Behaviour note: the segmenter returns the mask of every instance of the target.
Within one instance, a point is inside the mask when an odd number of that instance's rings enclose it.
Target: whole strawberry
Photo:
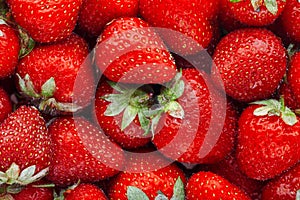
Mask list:
[[[290,68],[288,74],[288,80],[290,84],[290,86],[297,102],[300,102],[300,62],[300,52],[299,52],[295,54],[294,55],[291,60],[290,64]]]
[[[65,186],[76,183],[79,179],[83,182],[93,182],[108,178],[118,173],[122,167],[124,158],[122,149],[109,141],[103,133],[95,126],[88,121],[82,118],[62,117],[54,120],[49,126],[49,133],[51,134],[53,145],[53,156],[51,161],[50,170],[47,178],[57,185],[61,186]]]
[[[87,0],[82,2],[83,4],[80,10],[78,21],[78,25],[81,32],[90,36],[99,36],[103,30],[104,26],[109,22],[114,19],[121,17],[135,17],[138,12],[138,0],[115,0],[111,1],[107,0]]]
[[[230,183],[230,182],[216,174],[209,172],[199,172],[191,176],[187,183],[186,190],[186,200],[205,199],[214,200],[225,199],[250,200],[250,199],[244,192],[234,185]]]
[[[212,71],[212,75],[215,83],[218,85],[224,85],[226,93],[233,98],[240,101],[249,102],[262,99],[269,97],[277,88],[286,71],[286,64],[287,60],[285,50],[280,40],[271,32],[265,29],[249,28],[247,29],[240,29],[229,34],[224,37],[217,46],[213,56],[213,60],[215,65]]]
[[[0,87],[0,124],[12,111],[12,103],[10,99],[10,98],[7,93],[4,89]]]
[[[259,105],[251,105],[244,110],[239,120],[239,130],[237,150],[237,160],[242,171],[251,178],[262,180],[270,179],[278,175],[298,162],[300,158],[298,150],[299,146],[298,140],[300,139],[300,124],[299,119],[289,108],[285,107],[283,100],[279,101],[271,99],[271,100],[258,101],[254,103]]]
[[[22,0],[8,0],[7,2],[11,11],[13,17],[16,22],[28,32],[33,39],[39,42],[54,42],[68,37],[72,32],[75,27],[75,25],[80,7],[82,3],[82,0],[59,0],[52,2],[47,1],[43,0],[32,1]]]
[[[5,21],[0,21],[0,78],[3,78],[12,75],[14,72],[18,62],[18,58],[20,49],[19,38],[16,31],[11,27],[8,25],[3,22]]]
[[[91,69],[88,58],[88,48],[86,42],[77,35],[73,34],[65,40],[60,42],[51,44],[38,46],[27,56],[20,61],[17,68],[17,78],[16,76],[17,85],[21,93],[26,97],[32,99],[32,103],[37,106],[40,110],[54,114],[59,111],[64,112],[74,112],[87,105],[92,97],[93,78]]]
[[[74,188],[69,189],[64,192],[65,200],[107,200],[107,198],[103,191],[99,188],[96,186],[92,184],[80,184]]]
[[[296,194],[300,187],[300,166],[298,163],[297,165],[288,171],[276,178],[276,179],[272,180],[267,184],[262,193],[262,200],[278,200],[276,199],[292,200],[296,199]]]
[[[147,23],[139,18],[119,18],[108,24],[99,38],[96,50],[96,64],[105,76],[112,81],[116,82],[140,84],[163,83],[169,81],[175,76],[176,68],[174,61],[161,39]]]
[[[283,26],[283,28],[286,34],[294,41],[298,43],[300,43],[300,2],[296,0],[290,0],[286,2],[286,7],[283,12],[281,16],[281,22]]]

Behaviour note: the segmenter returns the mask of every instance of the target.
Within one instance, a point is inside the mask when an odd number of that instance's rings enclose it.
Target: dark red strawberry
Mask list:
[[[155,111],[159,113],[152,119],[152,124],[158,121],[161,114],[162,116],[155,131],[153,142],[158,149],[166,156],[184,163],[212,163],[222,160],[233,148],[234,137],[237,130],[237,119],[236,112],[231,104],[226,104],[226,97],[219,94],[211,83],[211,81],[206,74],[191,68],[182,70],[182,81],[180,78],[180,73],[176,76],[175,80],[168,85],[163,89],[162,94],[158,96],[158,100],[161,105],[160,110]]]
[[[176,67],[173,59],[162,41],[154,31],[154,30],[150,28],[148,24],[139,18],[120,18],[111,22],[105,29],[101,36],[99,37],[96,49],[96,63],[104,75],[109,79],[115,82],[133,83],[137,84],[162,83],[169,81],[175,76],[176,71]]]
[[[286,1],[284,0],[227,0],[226,2],[228,6],[225,8],[229,8],[224,12],[229,12],[234,18],[238,20],[244,24],[251,26],[264,26],[273,23],[278,17],[282,12],[285,7]]]
[[[74,188],[68,190],[64,192],[65,200],[107,200],[107,198],[103,191],[101,189],[94,185],[90,184],[80,184]]]
[[[40,46],[38,46],[27,56],[21,60],[17,68],[17,84],[21,93],[25,96],[33,99],[33,103],[38,102],[39,109],[45,111],[49,110],[54,113],[58,110],[68,112],[75,111],[88,104],[92,97],[93,77],[88,58],[88,48],[86,42],[77,35],[74,34],[65,40],[58,43]]]
[[[6,24],[5,24],[3,20],[1,20],[0,23],[0,73],[0,78],[3,78],[13,74],[17,65],[20,48],[19,39],[17,33],[13,28]]]
[[[25,187],[22,191],[17,194],[12,195],[13,199],[16,200],[53,200],[53,188],[49,187],[47,187],[47,182],[43,181],[39,181]]]
[[[12,111],[12,103],[10,99],[10,98],[5,90],[0,87],[0,124]]]
[[[296,196],[298,189],[299,191],[300,185],[300,166],[299,164],[294,167],[288,171],[276,178],[276,179],[272,180],[267,184],[262,193],[262,200],[277,200],[281,199],[288,200],[293,200],[297,199]]]
[[[290,65],[290,67],[288,75],[288,80],[289,82],[294,95],[297,102],[300,102],[300,52],[299,52],[295,54],[294,55],[291,60]]]
[[[250,199],[244,192],[234,185],[225,179],[217,175],[210,172],[199,172],[191,176],[191,177],[188,181],[186,188],[186,199],[188,200],[203,199],[216,200],[223,199],[227,200],[231,199],[242,200],[250,200]]]
[[[64,39],[70,35],[75,27],[75,25],[80,7],[82,3],[82,0],[59,0],[52,2],[47,1],[43,0],[32,1],[24,0],[8,0],[7,2],[10,8],[13,17],[16,22],[25,29],[27,30],[31,37],[35,40],[39,42],[53,42]]]
[[[138,0],[114,0],[112,1],[108,0],[85,0],[80,10],[78,21],[79,30],[91,36],[99,36],[105,25],[112,20],[121,17],[135,17],[138,12]]]
[[[289,83],[285,83],[284,81],[280,87],[279,91],[280,97],[281,95],[284,99],[286,106],[293,110],[295,110],[300,108],[300,104],[296,99],[294,94]]]
[[[54,155],[53,155],[49,173],[47,178],[57,185],[61,186],[65,186],[76,183],[79,179],[83,182],[93,182],[107,178],[117,174],[120,169],[122,169],[123,161],[123,153],[121,148],[110,142],[102,132],[96,127],[86,120],[81,118],[62,117],[54,120],[49,126],[49,132],[52,138]]]
[[[280,40],[271,32],[264,29],[249,28],[247,29],[242,29],[232,32],[224,37],[217,46],[214,54],[213,59],[215,65],[212,71],[214,82],[218,85],[224,85],[226,93],[233,98],[240,101],[249,102],[270,97],[271,95],[277,88],[286,71],[286,64],[287,60],[285,50]]]
[[[300,125],[299,118],[288,108],[284,106],[283,100],[280,102],[276,100],[265,100],[253,103],[259,105],[252,105],[244,110],[239,120],[239,130],[237,152],[237,160],[242,171],[251,178],[262,180],[270,179],[278,175],[298,162],[300,158],[298,150],[299,146],[298,140],[300,139]]]

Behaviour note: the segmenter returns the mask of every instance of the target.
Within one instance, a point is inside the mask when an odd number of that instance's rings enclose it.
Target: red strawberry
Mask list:
[[[12,104],[10,98],[6,92],[5,90],[0,87],[0,124],[12,111]]]
[[[21,26],[28,31],[28,32],[33,39],[39,42],[53,42],[64,39],[70,35],[74,29],[80,7],[82,3],[82,0],[58,0],[54,2],[50,2],[43,0],[32,1],[22,0],[8,0],[7,2],[10,8],[15,21]]]
[[[53,200],[53,188],[44,187],[45,184],[48,184],[44,181],[40,181],[29,185],[23,189],[22,190],[20,193],[12,195],[14,200]]]
[[[96,49],[96,63],[105,76],[109,79],[115,82],[133,83],[137,84],[158,83],[163,83],[172,79],[176,72],[176,67],[173,58],[166,48],[162,41],[146,22],[138,18],[119,18],[119,19],[112,21],[106,28],[98,40],[98,43]]]
[[[227,0],[226,2],[228,6],[226,12],[229,12],[232,16],[233,14],[234,18],[238,20],[244,24],[251,26],[264,26],[273,23],[278,17],[282,12],[285,6],[286,2],[285,0],[231,0]]]
[[[76,187],[66,191],[65,193],[64,191],[65,200],[107,200],[107,198],[102,190],[96,186],[91,184],[81,184],[77,186]]]
[[[166,28],[161,30],[160,33],[170,49],[176,53],[185,54],[193,54],[204,48],[207,48],[213,36],[213,32],[211,24],[211,20],[217,16],[218,5],[218,1],[210,1],[194,0],[190,1],[184,0],[173,1],[169,0],[164,1],[158,0],[141,0],[139,6],[142,17],[152,26]]]
[[[146,93],[139,89],[135,88],[130,89],[123,85],[110,82],[105,79],[101,79],[101,80],[96,93],[95,108],[95,113],[99,124],[105,133],[113,140],[125,148],[134,148],[145,145],[152,139],[146,134],[148,130],[149,122],[142,126],[141,127],[139,119],[143,118],[147,120],[144,116],[142,112],[144,109],[148,109],[148,101],[150,101],[151,93]],[[134,112],[130,112],[131,109]]]
[[[76,183],[79,179],[83,182],[93,182],[107,178],[117,174],[122,167],[123,161],[123,153],[120,147],[110,142],[100,130],[89,122],[81,118],[62,117],[54,120],[49,126],[49,132],[52,138],[54,155],[53,155],[49,173],[47,178],[57,185],[64,186]]]
[[[158,149],[166,156],[184,163],[213,163],[221,160],[232,150],[233,146],[234,136],[237,130],[237,118],[236,113],[231,104],[226,105],[226,99],[217,92],[212,85],[206,74],[191,68],[182,70],[182,80],[179,79],[180,75],[174,80],[174,84],[168,85],[162,92],[158,99],[161,106],[159,113],[152,121],[156,121],[156,117],[163,116],[159,121],[157,129],[154,136],[153,142]]]
[[[300,104],[296,99],[294,94],[289,83],[283,83],[280,87],[279,92],[281,96],[283,96],[286,106],[293,110],[299,109],[300,108]]]
[[[20,49],[19,39],[16,31],[11,27],[7,25],[0,22],[0,67],[0,78],[3,78],[13,74],[17,65],[18,61],[18,57]]]
[[[224,37],[217,46],[214,54],[213,59],[215,65],[212,71],[214,81],[218,85],[224,85],[226,93],[233,98],[240,101],[249,102],[269,97],[277,88],[285,73],[286,67],[286,54],[281,42],[274,34],[267,30],[254,28],[252,29],[242,29],[232,32]]]
[[[288,75],[288,80],[289,82],[294,95],[297,102],[300,102],[300,52],[299,52],[295,54],[294,55],[291,60],[290,65],[290,67]]]
[[[296,198],[297,191],[299,190],[300,186],[300,166],[299,164],[294,167],[280,176],[273,180],[272,180],[267,184],[262,193],[262,200],[277,200],[281,199],[288,200],[295,200]]]
[[[186,199],[188,200],[203,199],[216,200],[223,199],[228,200],[232,199],[241,200],[250,200],[250,199],[244,192],[234,185],[225,179],[217,175],[210,172],[199,172],[195,174],[191,176],[191,177],[188,181],[186,188]]]
[[[61,111],[75,111],[89,103],[91,99],[93,82],[92,72],[87,58],[88,54],[88,48],[86,42],[78,36],[73,34],[65,40],[58,43],[40,46],[38,46],[27,56],[22,59],[17,68],[18,86],[22,94],[35,100],[33,102],[38,101],[40,110],[46,110],[50,108],[51,112],[56,110]]]
[[[285,31],[290,38],[299,43],[300,43],[300,2],[297,0],[288,0],[287,3],[286,7],[283,12],[281,16],[281,22]]]
[[[300,125],[299,118],[288,108],[283,105],[283,101],[279,102],[276,100],[265,100],[256,102],[254,103],[260,105],[252,105],[244,110],[239,120],[239,130],[237,152],[237,158],[240,168],[251,178],[262,180],[270,179],[278,175],[298,162],[300,158],[298,150],[299,149],[300,129]]]
[[[107,0],[85,0],[80,10],[78,21],[78,25],[80,30],[86,34],[93,36],[99,36],[105,25],[112,20],[121,17],[133,17],[137,15],[138,11],[138,0],[115,0],[111,1]]]

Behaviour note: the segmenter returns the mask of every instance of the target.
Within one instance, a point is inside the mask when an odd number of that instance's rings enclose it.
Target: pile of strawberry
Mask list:
[[[279,200],[300,199],[300,29],[300,0],[120,0],[34,0],[0,0],[0,200],[169,200],[232,200]]]

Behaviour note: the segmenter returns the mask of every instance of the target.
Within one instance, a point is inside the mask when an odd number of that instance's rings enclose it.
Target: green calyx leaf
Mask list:
[[[296,194],[296,200],[300,200],[300,190],[298,190]]]
[[[35,41],[28,35],[26,31],[24,31],[22,27],[18,26],[19,33],[21,41],[21,46],[19,54],[19,58],[22,58],[26,56],[32,51],[35,46]]]
[[[40,94],[37,93],[33,84],[29,75],[27,73],[24,78],[24,79],[21,78],[19,74],[16,74],[19,81],[18,81],[20,88],[21,92],[25,95],[32,98],[39,98],[41,97]]]
[[[231,3],[237,3],[241,1],[242,0],[230,0]]]
[[[184,111],[181,105],[176,101],[172,101],[170,102],[165,105],[165,109],[168,113],[170,115],[175,118],[183,119],[184,117]]]
[[[155,200],[168,200],[168,198],[160,191],[158,191],[158,194],[155,198]]]
[[[56,85],[55,81],[53,77],[52,77],[44,83],[41,88],[41,96],[45,98],[48,98],[53,97],[54,93],[56,89]]]
[[[179,179],[177,179],[173,189],[173,195],[171,199],[172,200],[184,200],[185,198],[185,194],[184,185],[180,177],[177,178]]]
[[[149,200],[149,199],[145,193],[140,189],[136,187],[132,186],[128,186],[127,189],[127,196],[128,200]]]
[[[274,15],[276,15],[278,11],[278,7],[277,0],[264,0],[265,5],[268,11],[272,13]]]

